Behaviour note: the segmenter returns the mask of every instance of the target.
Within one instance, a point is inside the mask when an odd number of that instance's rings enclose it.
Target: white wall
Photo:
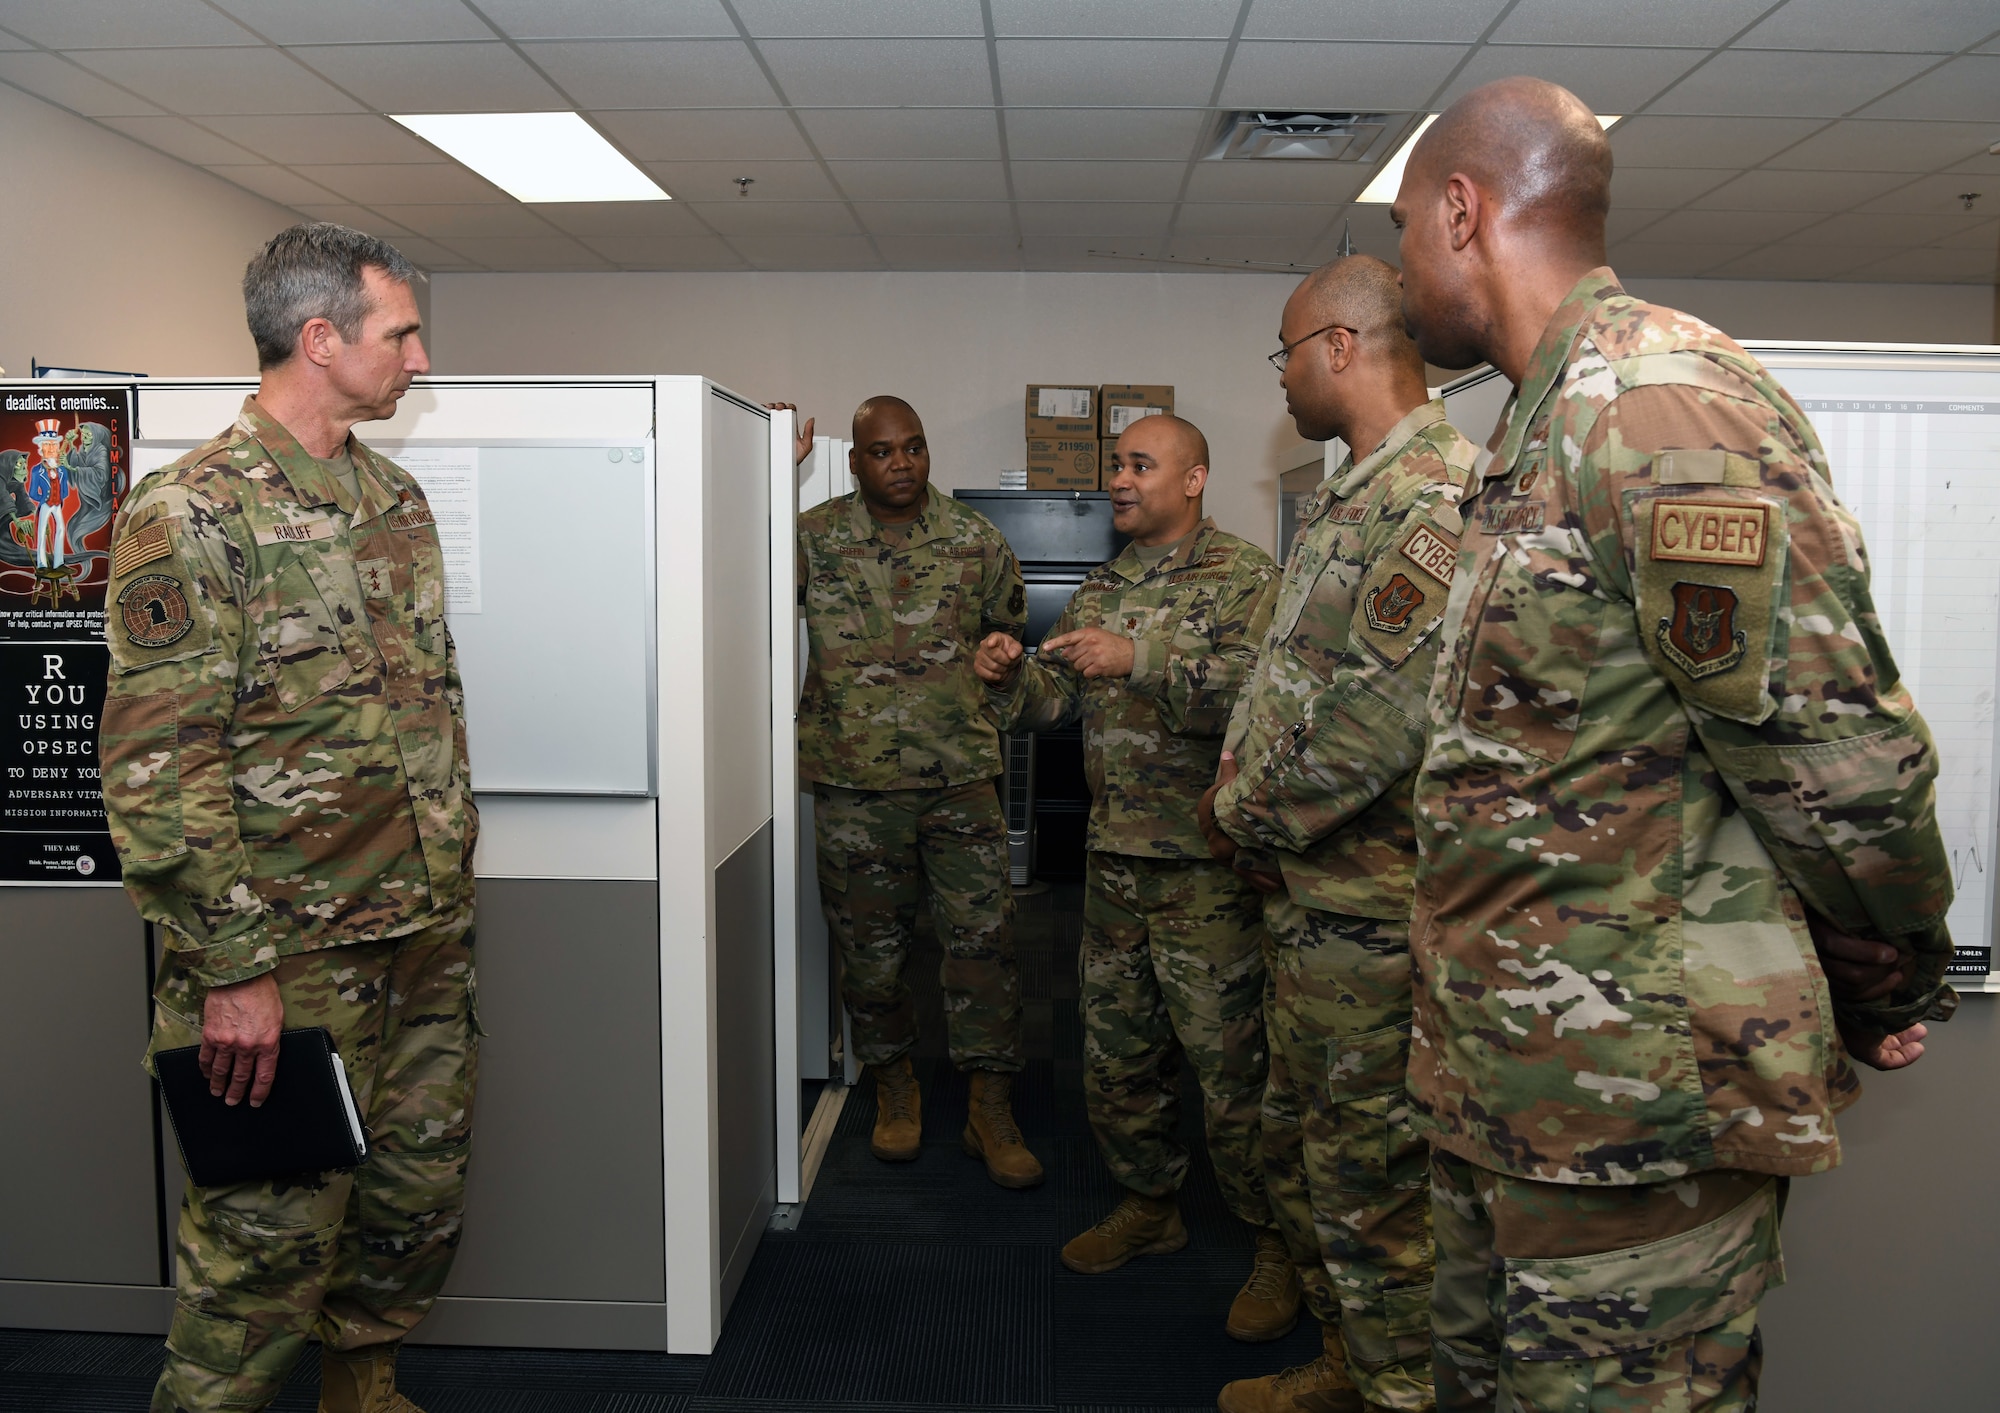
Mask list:
[[[9,210],[0,227],[0,363],[11,376],[28,377],[31,356],[44,363],[163,375],[254,374],[257,359],[244,322],[240,282],[246,262],[271,235],[300,219],[295,213],[5,85],[0,87],[0,190],[9,194]]]
[[[1277,347],[1278,316],[1295,280],[1275,273],[818,273],[444,274],[434,279],[435,365],[443,373],[703,373],[757,400],[793,400],[827,432],[842,434],[852,409],[870,393],[896,393],[916,406],[932,439],[934,477],[945,487],[995,486],[1000,468],[1023,466],[1022,396],[1029,381],[1173,383],[1179,411],[1208,433],[1214,457],[1208,507],[1223,527],[1269,547],[1274,540],[1275,475],[1298,442],[1265,355]],[[1982,342],[1991,337],[1993,290],[1978,287],[1639,280],[1634,291],[1697,313],[1740,337]],[[1478,441],[1491,429],[1467,428]]]

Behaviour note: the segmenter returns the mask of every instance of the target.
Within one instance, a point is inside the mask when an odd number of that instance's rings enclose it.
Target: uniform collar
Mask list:
[[[335,507],[357,524],[386,513],[400,502],[399,493],[387,485],[375,462],[375,456],[350,433],[344,446],[356,468],[361,501],[354,503],[339,480],[302,446],[291,432],[261,407],[254,395],[246,398],[238,418],[238,427],[261,447],[301,504]]]
[[[908,549],[935,539],[947,537],[950,532],[946,524],[948,517],[943,505],[945,498],[935,487],[926,486],[926,502],[916,519],[899,527],[906,533],[900,548]],[[853,493],[849,514],[849,528],[852,538],[858,543],[873,543],[879,540],[881,527],[871,514],[859,490]]]
[[[1505,427],[1484,474],[1489,480],[1512,472],[1528,432],[1571,359],[1575,342],[1601,303],[1624,292],[1611,268],[1597,267],[1584,275],[1554,312],[1528,362],[1522,381],[1502,413],[1501,427]]]
[[[1330,478],[1332,495],[1341,500],[1348,500],[1358,493],[1379,470],[1397,457],[1412,440],[1425,430],[1446,420],[1446,409],[1440,399],[1429,399],[1411,410],[1390,429],[1379,445],[1358,462],[1353,461],[1352,452]]]
[[[1168,553],[1149,569],[1140,557],[1136,543],[1129,543],[1110,564],[1110,569],[1129,582],[1138,582],[1150,577],[1179,571],[1198,561],[1206,551],[1207,544],[1217,528],[1213,517],[1204,517],[1195,528]]]

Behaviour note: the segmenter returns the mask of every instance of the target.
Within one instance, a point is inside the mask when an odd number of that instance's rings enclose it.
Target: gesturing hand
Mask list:
[[[275,975],[266,973],[249,980],[212,989],[206,997],[198,1065],[211,1085],[211,1094],[233,1106],[241,1103],[247,1093],[251,1107],[262,1107],[275,1079],[283,1017],[283,1005]]]
[[[1004,687],[1017,672],[1024,653],[1022,645],[1018,640],[1003,632],[994,632],[983,639],[975,654],[973,665],[975,673],[983,682],[995,687]]]
[[[1132,639],[1095,627],[1087,627],[1045,640],[1041,646],[1042,653],[1056,655],[1086,678],[1130,676],[1135,659],[1135,645]]]
[[[807,418],[800,424],[796,422],[797,406],[789,403],[767,403],[762,405],[768,410],[791,410],[795,416],[795,439],[794,443],[795,465],[802,463],[810,456],[813,446],[815,419]]]

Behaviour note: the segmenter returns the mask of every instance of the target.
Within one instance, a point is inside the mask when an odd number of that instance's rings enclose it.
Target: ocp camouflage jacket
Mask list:
[[[424,493],[409,474],[350,437],[360,502],[250,398],[230,430],[139,484],[114,525],[106,630],[113,660],[99,743],[104,799],[130,896],[197,976],[214,986],[261,974],[286,955],[363,940],[393,938],[460,915],[473,904],[472,860],[476,831],[455,652],[444,620],[443,558]]]
[[[1210,853],[1195,821],[1195,804],[1214,779],[1225,727],[1270,618],[1277,568],[1265,552],[1203,520],[1195,532],[1149,569],[1132,546],[1087,576],[1046,636],[1051,637],[1093,626],[1134,639],[1134,664],[1128,678],[1086,678],[1066,663],[1043,654],[1028,658],[1006,690],[988,689],[988,701],[1001,730],[1046,730],[1077,719],[1083,722],[1086,773],[1093,800],[1086,846],[1095,851],[1150,857],[1207,860]]]
[[[1848,930],[1908,947],[1917,979],[1869,1015],[1888,1029],[1921,1017],[1937,1000],[1950,945],[1943,920],[1953,892],[1934,811],[1935,747],[1900,680],[1872,603],[1859,527],[1837,498],[1809,420],[1755,359],[1703,321],[1629,297],[1603,268],[1585,277],[1553,317],[1504,416],[1505,435],[1472,496],[1430,704],[1430,748],[1415,791],[1421,844],[1412,945],[1419,973],[1410,1083],[1439,1144],[1475,1163],[1546,1181],[1622,1184],[1667,1180],[1710,1166],[1799,1175],[1838,1163],[1833,1112],[1855,1092],[1801,904]]]

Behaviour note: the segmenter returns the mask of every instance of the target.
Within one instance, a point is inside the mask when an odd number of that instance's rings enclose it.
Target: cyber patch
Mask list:
[[[427,504],[412,502],[403,502],[396,510],[392,511],[385,517],[388,528],[395,530],[409,530],[435,525],[435,519]]]
[[[1727,587],[1678,581],[1672,587],[1673,605],[1671,616],[1658,620],[1655,637],[1665,657],[1694,680],[1729,671],[1739,665],[1746,656],[1747,634],[1734,623],[1739,605],[1738,595]]]
[[[1364,612],[1371,628],[1383,633],[1400,633],[1406,630],[1414,614],[1426,602],[1426,594],[1407,576],[1398,572],[1375,591],[1364,597]]]
[[[125,586],[117,599],[121,622],[128,640],[135,648],[158,649],[172,645],[187,635],[193,626],[192,614],[180,582],[166,575],[152,574],[134,580]]]
[[[1539,532],[1546,527],[1546,502],[1534,502],[1523,504],[1511,504],[1503,502],[1487,502],[1480,505],[1480,523],[1482,531],[1489,535],[1498,535]]]
[[[1448,588],[1455,570],[1459,546],[1456,540],[1426,524],[1418,524],[1400,543],[1399,550],[1414,566]]]
[[[147,564],[170,554],[172,550],[169,524],[162,519],[126,535],[113,548],[111,576],[118,579]]]
[[[1656,561],[1690,562],[1757,568],[1765,562],[1770,506],[1755,502],[1660,499],[1653,504],[1649,555]]]

